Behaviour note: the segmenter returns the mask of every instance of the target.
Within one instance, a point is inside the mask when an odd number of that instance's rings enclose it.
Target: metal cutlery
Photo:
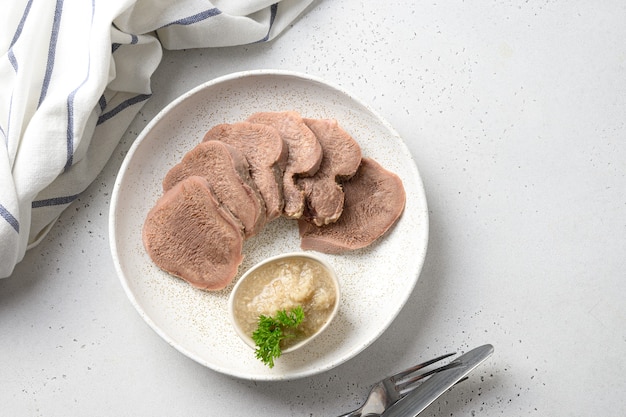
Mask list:
[[[341,415],[340,417],[355,417],[378,416],[389,406],[402,398],[412,390],[418,386],[418,381],[448,367],[448,365],[420,374],[413,375],[418,371],[450,356],[454,355],[454,353],[449,353],[420,364],[411,367],[405,370],[385,378],[374,385],[371,389],[365,402],[361,407],[346,414]]]
[[[440,396],[446,392],[458,382],[467,378],[467,375],[471,372],[494,352],[493,345],[487,344],[476,348],[457,358],[448,364],[449,367],[434,374],[420,385],[418,388],[389,407],[380,417],[415,417]]]
[[[414,409],[421,408],[420,412],[442,394],[455,384],[464,378],[493,352],[493,347],[489,345],[484,345],[465,354],[447,364],[425,372],[417,373],[421,370],[455,354],[449,353],[411,367],[381,380],[372,387],[364,404],[359,408],[338,417],[396,417],[413,416],[418,414],[406,414],[412,413]]]

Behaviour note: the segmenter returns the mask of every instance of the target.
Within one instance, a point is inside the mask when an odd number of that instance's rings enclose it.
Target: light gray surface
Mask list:
[[[466,380],[427,409],[424,415],[441,416],[473,415],[622,416],[626,411],[626,303],[626,24],[626,3],[620,1],[490,2],[480,6],[466,2],[359,2],[320,2],[273,43],[226,49],[167,52],[153,80],[154,95],[132,125],[101,176],[64,214],[43,243],[29,252],[10,279],[0,280],[0,414],[15,416],[122,415],[331,416],[354,409],[365,396],[369,386],[384,375],[451,350],[464,351],[484,343],[494,344],[495,354]],[[420,169],[430,207],[430,241],[425,266],[410,301],[384,336],[355,358],[324,374],[291,382],[253,383],[220,375],[191,361],[163,342],[141,319],[127,299],[114,271],[108,245],[108,212],[112,186],[125,153],[145,124],[168,102],[202,82],[230,72],[261,68],[295,70],[321,77],[347,89],[386,118],[405,139]]]

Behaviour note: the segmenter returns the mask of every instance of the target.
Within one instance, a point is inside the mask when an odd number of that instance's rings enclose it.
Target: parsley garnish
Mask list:
[[[304,311],[300,305],[289,312],[282,310],[277,312],[275,317],[260,315],[258,322],[258,328],[253,333],[252,337],[256,344],[255,356],[272,369],[274,365],[274,360],[281,356],[282,351],[280,345],[281,341],[286,338],[295,337],[296,335],[295,331],[304,319]]]

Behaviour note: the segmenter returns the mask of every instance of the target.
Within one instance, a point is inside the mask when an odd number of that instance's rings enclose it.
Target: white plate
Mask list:
[[[428,235],[428,215],[423,186],[416,166],[406,146],[394,130],[369,108],[344,91],[311,76],[281,71],[255,71],[231,74],[206,83],[181,96],[166,107],[148,124],[132,146],[122,165],[113,191],[110,214],[110,237],[112,256],[126,294],[141,316],[164,340],[184,354],[215,371],[250,380],[286,380],[313,375],[330,369],[357,355],[379,337],[393,321],[406,302],[415,286],[425,257]],[[262,233],[247,241],[244,247],[245,259],[233,284],[219,292],[199,291],[162,271],[151,262],[142,245],[141,230],[146,214],[161,194],[161,182],[166,172],[200,141],[207,130],[216,124],[240,121],[256,111],[276,111],[295,110],[310,118],[334,118],[360,143],[364,156],[374,157],[383,167],[401,176],[407,197],[405,212],[389,233],[367,248],[343,255],[322,255],[338,272],[342,293],[340,311],[330,327],[318,338],[301,350],[283,355],[271,370],[255,358],[253,350],[241,340],[229,322],[227,304],[229,292],[239,276],[254,264],[270,256],[300,250],[296,221],[280,219],[270,223]]]

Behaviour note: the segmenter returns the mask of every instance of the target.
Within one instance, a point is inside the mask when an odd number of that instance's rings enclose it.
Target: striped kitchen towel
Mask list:
[[[9,276],[26,251],[42,239],[62,212],[95,178],[102,169],[132,120],[151,94],[150,77],[160,62],[163,48],[176,49],[232,46],[271,40],[289,25],[314,0],[96,0],[9,0],[0,7],[0,278]]]

